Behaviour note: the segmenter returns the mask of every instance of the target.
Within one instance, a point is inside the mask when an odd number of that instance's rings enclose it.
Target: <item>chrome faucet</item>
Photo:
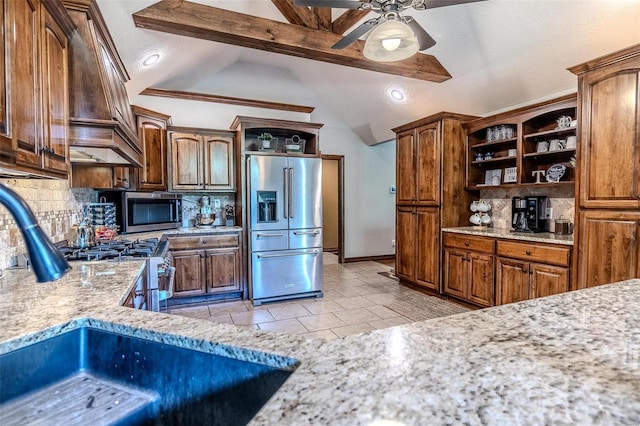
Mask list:
[[[39,225],[32,211],[23,199],[17,193],[0,183],[0,204],[6,207],[16,221],[22,233],[32,266],[38,282],[45,282],[57,280],[67,273],[71,268],[67,261],[62,254],[49,239]]]

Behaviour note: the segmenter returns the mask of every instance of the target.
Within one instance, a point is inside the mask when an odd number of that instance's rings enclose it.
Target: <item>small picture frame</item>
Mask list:
[[[502,169],[495,169],[491,170],[487,170],[485,174],[485,185],[490,186],[495,186],[500,185],[501,181],[502,171]]]
[[[515,183],[517,180],[517,167],[509,167],[504,169],[504,178],[503,182],[506,183]]]

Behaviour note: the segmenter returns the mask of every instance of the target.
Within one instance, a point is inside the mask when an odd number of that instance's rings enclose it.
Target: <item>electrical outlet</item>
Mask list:
[[[553,219],[553,208],[549,207],[548,209],[547,207],[546,218],[549,219]]]
[[[391,245],[393,246],[391,247],[395,247],[396,245],[395,239],[392,239]]]
[[[221,206],[221,200],[219,199],[214,199],[214,208],[220,208]]]

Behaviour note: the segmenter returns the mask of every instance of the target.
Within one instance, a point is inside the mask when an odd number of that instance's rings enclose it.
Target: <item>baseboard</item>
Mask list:
[[[338,252],[339,251],[337,247],[335,248],[329,248],[325,247],[324,249],[323,247],[323,252],[331,253],[333,254],[337,254]]]
[[[346,263],[354,262],[369,261],[374,261],[391,260],[395,259],[395,254],[390,254],[392,255],[385,255],[369,256],[357,257],[345,258],[344,261]]]

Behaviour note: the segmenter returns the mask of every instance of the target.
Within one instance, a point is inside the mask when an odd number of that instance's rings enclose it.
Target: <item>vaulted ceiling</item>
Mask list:
[[[492,0],[408,13],[422,25],[437,42],[435,46],[402,64],[371,63],[360,57],[361,42],[342,52],[332,52],[329,46],[341,38],[338,33],[374,15],[333,9],[330,15],[321,9],[292,8],[291,0],[198,0],[193,3],[170,0],[164,9],[181,8],[189,13],[160,13],[155,0],[97,0],[131,78],[127,86],[131,97],[150,87],[253,99],[279,103],[308,104],[307,99],[318,99],[369,145],[393,138],[390,128],[442,110],[482,116],[515,106],[576,91],[576,78],[565,68],[640,42],[640,0]],[[229,11],[247,14],[246,37],[233,39],[220,34],[220,29],[233,24],[224,18]],[[162,52],[164,57],[160,66],[145,68],[140,63],[146,55],[156,51]],[[408,98],[399,103],[388,98],[388,90],[394,87],[403,88]],[[305,90],[288,90],[292,78],[298,80]],[[194,27],[185,29],[180,23],[186,16]],[[254,40],[266,33],[272,34],[271,40]],[[269,85],[260,81],[260,74],[270,76]],[[301,26],[289,32],[288,20]],[[132,15],[140,11],[135,21],[144,28],[137,28]],[[307,59],[320,54],[322,61]],[[217,25],[212,16],[221,21]]]

